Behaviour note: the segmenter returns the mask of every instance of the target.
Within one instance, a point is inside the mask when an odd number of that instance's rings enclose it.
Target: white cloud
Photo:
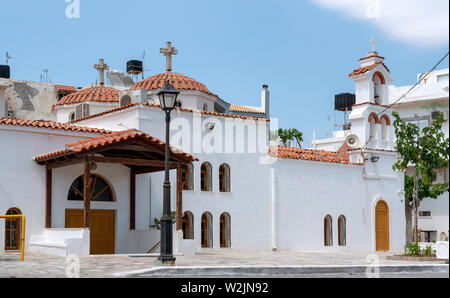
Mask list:
[[[449,0],[310,0],[326,8],[338,11],[349,17],[369,21],[385,32],[393,39],[420,47],[430,47],[439,45],[448,44],[449,38]]]

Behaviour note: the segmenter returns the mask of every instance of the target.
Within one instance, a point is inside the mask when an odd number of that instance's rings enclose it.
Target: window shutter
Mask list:
[[[193,166],[194,165],[190,164],[188,166],[189,177],[189,181],[186,182],[189,183],[189,190],[194,190],[194,175]]]
[[[212,191],[212,171],[211,167],[212,168],[210,164],[208,164],[207,167],[207,181],[208,191]]]
[[[230,188],[231,183],[230,176],[230,167],[227,165],[225,165],[225,190],[226,192],[230,192],[231,186]]]

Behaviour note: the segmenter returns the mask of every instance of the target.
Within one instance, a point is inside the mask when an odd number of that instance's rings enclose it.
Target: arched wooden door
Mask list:
[[[213,247],[212,230],[212,215],[207,212],[202,215],[201,222],[201,244],[202,248],[209,248]]]
[[[376,251],[390,251],[389,236],[389,208],[386,202],[382,201],[379,201],[376,206],[375,213],[375,222],[376,244]]]
[[[19,250],[20,248],[21,220],[18,218],[8,218],[10,219],[6,219],[5,228],[5,250]],[[7,211],[6,215],[18,215],[22,214],[20,210],[16,208],[12,208]]]

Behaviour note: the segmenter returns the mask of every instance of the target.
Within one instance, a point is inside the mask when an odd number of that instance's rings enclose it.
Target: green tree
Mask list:
[[[291,146],[291,142],[295,141],[295,142],[300,149],[301,147],[301,142],[303,142],[303,133],[294,128],[292,129],[281,129],[281,127],[278,131],[278,135],[280,138],[284,146]]]
[[[406,235],[407,243],[409,243],[413,240],[417,243],[419,239],[418,234],[418,208],[421,202],[425,198],[431,198],[436,199],[442,194],[448,191],[448,183],[440,184],[434,182],[436,168],[448,168],[449,164],[449,138],[445,138],[445,136],[441,129],[444,118],[443,114],[431,125],[420,130],[419,126],[413,122],[405,123],[400,117],[398,113],[392,112],[395,119],[394,123],[396,138],[396,148],[400,156],[397,162],[393,165],[393,169],[404,172],[405,176],[404,190],[405,194]],[[413,236],[412,229],[412,212],[414,212],[414,230],[417,234]]]

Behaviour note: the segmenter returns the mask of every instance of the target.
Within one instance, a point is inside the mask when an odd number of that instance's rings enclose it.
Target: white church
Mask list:
[[[0,214],[22,214],[26,216],[25,250],[59,255],[120,254],[144,254],[160,242],[160,232],[154,222],[162,216],[165,127],[164,114],[159,105],[157,94],[167,81],[180,91],[176,108],[171,115],[171,190],[175,252],[188,254],[208,250],[371,251],[402,251],[405,243],[405,223],[403,190],[403,174],[391,170],[396,158],[390,101],[392,76],[382,57],[373,50],[360,60],[361,65],[350,76],[355,82],[355,103],[351,105],[350,127],[339,140],[317,140],[313,149],[283,147],[270,139],[270,93],[267,85],[262,86],[260,107],[249,107],[228,103],[195,79],[172,71],[172,56],[179,52],[169,43],[160,51],[167,59],[167,71],[135,82],[119,72],[109,71],[110,85],[105,85],[104,74],[109,68],[102,59],[94,67],[100,72],[99,83],[80,89],[69,86],[36,83],[0,78]],[[0,222],[0,250],[18,250],[20,242],[20,221],[9,220]]]

